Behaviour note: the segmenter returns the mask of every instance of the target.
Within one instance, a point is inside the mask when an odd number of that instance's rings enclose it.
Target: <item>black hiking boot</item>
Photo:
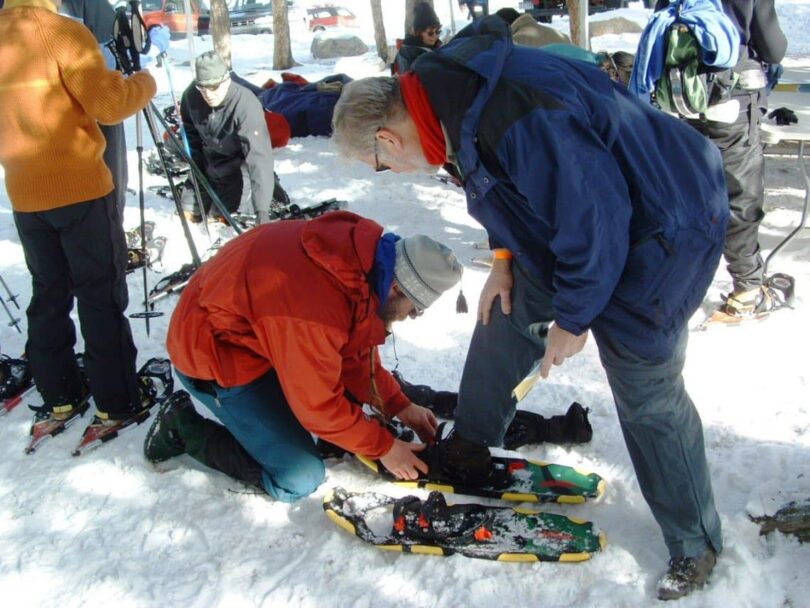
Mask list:
[[[504,448],[513,450],[525,445],[545,442],[557,444],[579,444],[589,442],[594,434],[588,418],[589,409],[574,401],[569,408],[566,414],[545,418],[538,414],[523,410],[518,410],[504,437]]]
[[[181,390],[176,392],[161,405],[150,428],[147,433],[144,444],[144,454],[149,461],[155,463],[161,462],[180,455],[186,453],[186,446],[184,438],[185,432],[199,424],[198,418],[203,418],[196,411],[187,392]]]
[[[436,415],[446,419],[453,419],[458,400],[458,394],[454,392],[444,391],[437,391],[426,385],[416,385],[405,380],[401,373],[395,370],[392,374],[403,392],[411,402],[429,409]]]
[[[673,600],[686,596],[694,590],[703,588],[709,577],[717,561],[717,556],[713,549],[707,548],[699,557],[684,557],[672,558],[669,563],[669,568],[667,572],[658,584],[658,599],[663,600]]]
[[[199,414],[194,407],[187,391],[181,390],[174,393],[159,409],[144,441],[144,455],[150,462],[158,463],[186,453],[205,466],[218,470],[232,478],[264,491],[261,466],[224,426]]]
[[[492,463],[492,457],[488,447],[465,439],[454,430],[446,437],[438,440],[426,450],[426,459],[430,467],[429,478],[437,480],[479,487],[492,485],[495,481],[495,470]],[[441,437],[441,426],[436,437]]]

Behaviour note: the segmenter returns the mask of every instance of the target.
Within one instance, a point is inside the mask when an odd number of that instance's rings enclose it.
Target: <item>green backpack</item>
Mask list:
[[[737,77],[732,70],[711,71],[701,62],[701,48],[695,36],[685,24],[675,23],[669,30],[665,57],[664,72],[656,84],[655,95],[655,102],[662,110],[689,118],[702,118],[710,106],[726,98],[729,91],[734,87]]]

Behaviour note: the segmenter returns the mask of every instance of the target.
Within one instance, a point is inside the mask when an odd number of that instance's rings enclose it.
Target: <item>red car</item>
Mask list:
[[[344,7],[328,5],[310,7],[307,9],[308,25],[310,31],[323,31],[328,28],[337,27],[357,27],[355,15],[350,11]]]
[[[186,32],[186,16],[184,0],[143,0],[141,4],[142,16],[147,27],[156,24],[168,26],[173,36],[184,36]],[[201,14],[208,14],[208,8],[199,0],[189,0],[191,9],[191,30],[195,35],[198,30],[198,21]]]

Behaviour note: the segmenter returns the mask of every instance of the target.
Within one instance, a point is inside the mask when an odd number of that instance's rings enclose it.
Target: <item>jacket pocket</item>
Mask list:
[[[722,236],[712,237],[692,229],[680,228],[674,230],[671,234],[659,231],[631,248],[622,276],[613,297],[625,308],[665,331],[678,328],[698,307],[711,283],[723,246]]]

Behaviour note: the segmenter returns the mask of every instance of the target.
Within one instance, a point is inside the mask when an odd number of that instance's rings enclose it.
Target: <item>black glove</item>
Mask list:
[[[798,123],[798,118],[794,112],[786,107],[782,107],[774,110],[768,114],[768,118],[775,119],[777,126],[785,126]]]
[[[525,445],[544,442],[555,443],[584,443],[590,441],[593,433],[588,418],[589,409],[585,408],[578,403],[573,402],[564,416],[560,415],[547,419],[540,415],[524,410],[518,410],[504,437],[504,448],[513,450]]]

